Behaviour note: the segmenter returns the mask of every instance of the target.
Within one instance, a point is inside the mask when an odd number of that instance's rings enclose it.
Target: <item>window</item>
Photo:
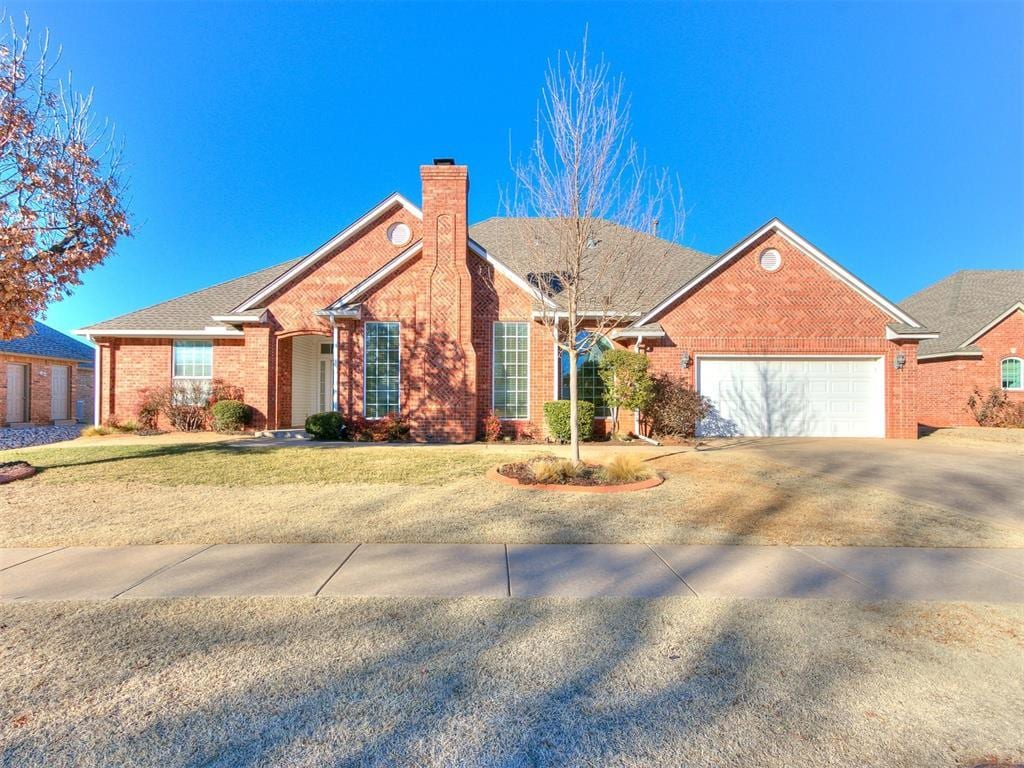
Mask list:
[[[525,322],[494,322],[493,327],[493,387],[492,404],[496,415],[503,419],[529,419],[529,324]]]
[[[364,327],[364,384],[365,388],[364,413],[367,418],[379,418],[399,411],[400,347],[400,324],[396,322],[367,322]]]
[[[1020,358],[1007,358],[1001,361],[1001,385],[1003,389],[1014,390],[1024,389],[1024,383],[1022,383],[1022,367],[1024,367],[1024,361]]]
[[[599,362],[605,351],[613,347],[605,337],[582,331],[577,334],[577,349],[584,348],[586,352],[577,356],[577,393],[579,398],[594,403],[596,417],[610,417],[610,410],[605,404],[604,384],[599,374]],[[569,361],[567,352],[562,351],[560,355],[560,399],[569,399]]]
[[[173,344],[173,378],[188,380],[194,379],[207,380],[212,378],[212,369],[213,345],[212,341],[180,340],[175,340]]]
[[[213,343],[208,340],[178,340],[173,341],[173,378],[175,386],[174,399],[193,404],[201,404],[209,395],[211,390]]]

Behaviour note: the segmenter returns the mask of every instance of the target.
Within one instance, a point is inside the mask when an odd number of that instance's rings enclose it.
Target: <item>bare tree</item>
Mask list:
[[[130,232],[122,200],[120,148],[114,141],[114,130],[93,120],[91,95],[73,91],[70,74],[66,81],[54,81],[52,75],[61,53],[50,59],[48,35],[44,33],[36,47],[32,45],[27,16],[21,32],[15,22],[0,15],[0,25],[6,25],[8,32],[0,35],[0,340],[28,334],[34,317],[80,282],[81,272],[101,262],[110,253],[119,237]]]
[[[671,289],[670,258],[682,233],[684,215],[680,185],[666,170],[651,168],[630,135],[630,102],[621,76],[613,76],[604,58],[591,62],[585,35],[581,54],[561,53],[548,67],[536,117],[536,133],[525,159],[513,161],[514,190],[504,195],[504,207],[518,228],[517,268],[528,276],[539,297],[533,317],[546,325],[559,349],[568,356],[572,461],[580,463],[577,364],[599,337],[635,320]]]

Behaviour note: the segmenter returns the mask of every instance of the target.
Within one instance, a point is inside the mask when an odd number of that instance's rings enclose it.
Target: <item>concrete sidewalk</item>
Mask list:
[[[1024,549],[992,549],[603,544],[584,545],[454,544],[347,544],[167,545],[0,549],[0,601],[208,596],[313,595],[349,596],[626,597],[690,596],[699,597],[959,600],[1024,603]]]

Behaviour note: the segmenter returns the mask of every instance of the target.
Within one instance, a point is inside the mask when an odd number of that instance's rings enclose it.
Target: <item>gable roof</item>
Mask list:
[[[981,351],[971,345],[982,333],[1015,310],[1024,300],[1024,270],[961,270],[906,298],[901,305],[939,333],[938,338],[921,342],[918,357],[964,355],[978,355]]]
[[[95,353],[94,348],[35,320],[32,332],[24,337],[6,341],[0,340],[0,353],[8,353],[68,360],[77,360],[93,364]]]
[[[396,191],[368,211],[362,216],[305,257],[297,260],[292,267],[239,303],[232,311],[236,313],[243,313],[257,306],[283,286],[311,269],[320,261],[339,246],[371,224],[382,215],[393,208],[401,206],[418,218],[422,219],[422,211]]]
[[[74,332],[81,335],[115,335],[114,331],[146,332],[165,331],[188,334],[208,333],[212,328],[213,334],[240,335],[238,331],[222,323],[215,323],[213,317],[226,315],[243,300],[291,268],[300,260],[294,259],[249,274],[80,329]]]
[[[714,257],[655,236],[638,232],[601,219],[595,226],[594,256],[599,259],[603,249],[641,248],[640,256],[649,255],[652,259],[663,260],[670,285],[659,285],[652,282],[638,301],[644,307],[652,306],[661,299],[675,286],[707,267]],[[525,241],[532,234],[536,237],[550,236],[550,228],[542,225],[553,220],[510,217],[493,217],[470,227],[471,247],[475,244],[482,245],[488,253],[495,254],[522,282],[527,290],[536,293],[530,283],[530,271],[537,268],[535,255]],[[609,277],[607,290],[603,292],[610,299],[608,307],[613,310],[632,311],[637,309],[637,294],[616,297],[617,283]],[[552,260],[552,271],[558,267]]]
[[[679,289],[638,320],[634,325],[650,324],[672,305],[707,279],[733,261],[753,243],[772,231],[778,233],[837,278],[894,319],[914,329],[923,328],[922,324],[894,303],[886,299],[803,238],[777,218],[773,218],[726,251],[703,270],[695,275]]]

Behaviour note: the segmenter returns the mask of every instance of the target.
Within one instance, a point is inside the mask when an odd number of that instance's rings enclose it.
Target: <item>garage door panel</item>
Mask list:
[[[884,436],[883,370],[877,359],[793,358],[701,358],[698,362],[698,388],[711,400],[715,410],[713,416],[699,426],[702,435],[797,436]]]

